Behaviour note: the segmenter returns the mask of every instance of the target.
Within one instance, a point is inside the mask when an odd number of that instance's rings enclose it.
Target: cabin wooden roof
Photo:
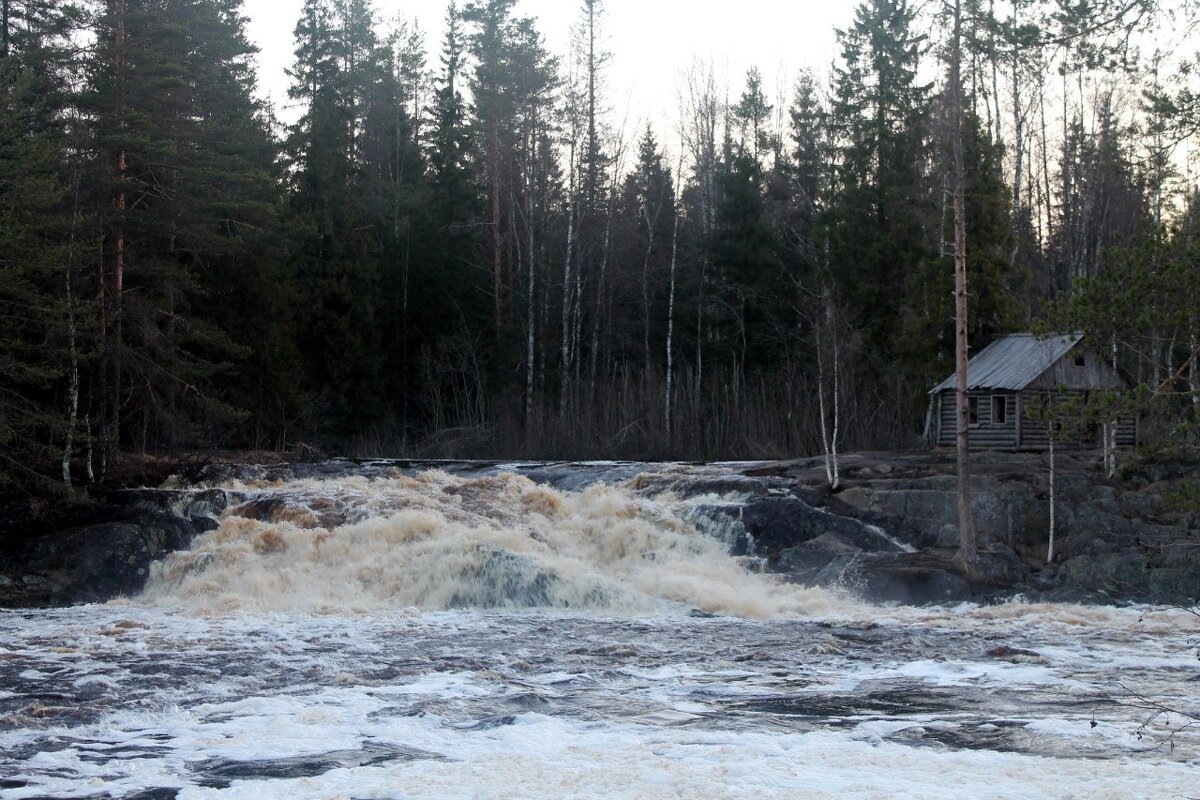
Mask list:
[[[1028,333],[1002,335],[970,359],[968,367],[968,391],[1021,391],[1027,388],[1083,340],[1081,333],[1039,335]],[[957,372],[931,390],[930,395],[956,388]]]

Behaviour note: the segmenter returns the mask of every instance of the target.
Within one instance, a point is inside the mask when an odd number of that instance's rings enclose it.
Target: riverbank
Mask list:
[[[821,459],[704,465],[615,463],[595,464],[502,464],[498,462],[324,461],[289,463],[261,454],[228,454],[206,459],[133,461],[116,480],[85,494],[54,500],[11,498],[0,504],[0,607],[39,607],[98,601],[139,592],[153,563],[215,527],[226,507],[247,497],[221,488],[232,481],[317,479],[354,474],[379,477],[436,467],[468,475],[518,471],[536,481],[570,491],[595,481],[626,482],[647,497],[667,492],[696,499],[690,519],[701,527],[721,526],[733,552],[796,584],[838,587],[873,601],[919,604],[993,600],[1016,595],[1053,601],[1109,603],[1133,602],[1190,605],[1200,596],[1200,520],[1195,462],[1184,456],[1131,461],[1111,480],[1102,478],[1097,455],[1084,452],[1060,453],[1057,462],[1054,554],[1049,560],[1049,464],[1043,454],[979,454],[974,460],[974,511],[982,548],[979,574],[968,579],[956,565],[957,519],[953,454],[938,451],[921,453],[868,453],[843,456],[839,490],[829,491]],[[270,507],[239,513],[271,515]],[[707,496],[726,498],[709,504]]]
[[[980,453],[972,458],[973,511],[981,549],[979,575],[968,582],[953,561],[959,544],[954,453],[936,452],[915,454],[853,454],[842,460],[842,485],[836,493],[828,492],[822,463],[814,459],[771,469],[798,498],[831,514],[870,523],[913,545],[914,553],[889,553],[853,545],[830,531],[768,553],[780,569],[805,581],[828,582],[833,571],[872,598],[915,603],[1011,596],[1075,602],[1145,602],[1191,605],[1200,597],[1200,502],[1197,463],[1187,454],[1130,460],[1112,480],[1103,477],[1100,455],[1082,450],[1057,454],[1052,548],[1049,466],[1047,454]]]

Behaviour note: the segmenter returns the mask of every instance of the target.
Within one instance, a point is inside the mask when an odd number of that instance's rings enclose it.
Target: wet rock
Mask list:
[[[833,561],[862,553],[862,549],[858,547],[843,536],[832,532],[826,532],[817,537],[797,546],[784,550],[779,556],[775,564],[776,570],[788,573],[801,582],[810,580],[823,570]]]
[[[1064,561],[1059,573],[1061,580],[1082,590],[1124,597],[1141,597],[1146,595],[1149,588],[1148,560],[1145,555],[1135,552],[1123,552],[1094,556],[1084,555]]]
[[[20,563],[27,572],[17,586],[9,579],[9,591],[0,596],[0,603],[11,606],[54,605],[104,601],[141,592],[148,577],[151,565],[168,553],[187,548],[201,529],[186,518],[167,510],[152,511],[133,509],[124,520],[75,527],[33,538],[11,549],[8,559]]]
[[[333,769],[370,766],[392,762],[404,762],[418,760],[441,760],[445,757],[440,754],[403,746],[387,744],[368,744],[361,750],[345,750],[309,755],[253,761],[243,761],[219,758],[188,764],[189,768],[198,775],[201,785],[213,788],[227,788],[236,780],[250,780],[303,778],[321,775]]]
[[[190,498],[183,507],[183,516],[195,522],[205,519],[215,522],[228,507],[230,498],[227,492],[218,490],[211,490],[190,493]]]
[[[943,568],[897,563],[866,565],[858,575],[858,591],[866,599],[872,602],[891,602],[910,605],[925,605],[961,602],[971,600],[973,593],[970,584],[956,572]]]
[[[1028,578],[1028,570],[1017,554],[1001,543],[988,543],[979,551],[976,569],[976,579],[978,583],[994,586],[1009,586]]]
[[[973,599],[973,587],[956,571],[951,554],[932,551],[917,553],[854,553],[836,557],[814,574],[798,573],[788,579],[807,585],[841,588],[869,602],[896,603],[911,605],[928,605],[961,602]]]
[[[1029,598],[1048,603],[1075,604],[1102,604],[1111,603],[1114,598],[1105,592],[1088,590],[1073,585],[1062,584],[1043,589]]]
[[[959,534],[957,525],[951,524],[946,524],[941,527],[936,540],[936,547],[946,549],[956,548],[959,544]]]
[[[114,693],[112,685],[102,681],[92,681],[77,686],[75,690],[75,696],[78,701],[83,702],[90,702],[99,700],[112,695]]]
[[[854,518],[842,516],[812,506],[797,496],[768,496],[752,500],[742,509],[741,522],[754,542],[756,554],[776,558],[784,551],[829,534],[865,552],[898,551],[902,548],[885,530]]]
[[[1042,659],[1041,655],[1037,652],[1025,649],[1007,646],[1000,646],[986,651],[986,655],[989,657],[1015,662],[1021,662]]]

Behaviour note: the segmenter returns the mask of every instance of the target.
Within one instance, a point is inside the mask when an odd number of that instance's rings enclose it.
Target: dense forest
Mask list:
[[[1155,32],[1189,30],[1192,7],[1146,0],[962,0],[962,114],[948,114],[948,5],[865,0],[838,39],[840,56],[826,73],[800,73],[784,100],[770,96],[758,69],[729,87],[701,60],[681,69],[672,126],[623,131],[606,77],[612,61],[601,0],[582,0],[569,53],[549,53],[535,20],[518,15],[515,0],[450,1],[438,60],[414,25],[384,24],[367,0],[306,0],[296,31],[289,97],[300,113],[286,125],[260,99],[240,0],[3,0],[0,99],[0,481],[98,481],[122,454],[218,448],[309,449],[358,455],[697,458],[809,455],[833,440],[843,449],[919,446],[929,389],[954,368],[952,141],[961,136],[972,349],[1010,330],[1084,330],[1142,389],[1134,396],[1157,438],[1195,437],[1200,397],[1200,195],[1189,171],[1200,102],[1189,83],[1196,53],[1155,50]]]

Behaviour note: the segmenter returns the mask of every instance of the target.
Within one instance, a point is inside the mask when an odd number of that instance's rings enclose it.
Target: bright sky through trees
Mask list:
[[[778,0],[606,0],[606,45],[613,55],[610,69],[608,98],[618,120],[627,117],[632,126],[644,119],[658,123],[674,118],[678,74],[696,58],[713,61],[719,77],[728,77],[728,85],[741,87],[747,68],[758,66],[772,100],[781,85],[789,98],[796,70],[811,68],[823,73],[836,55],[834,28],[848,25],[855,5],[845,0],[782,2]],[[260,49],[260,91],[273,99],[282,118],[291,119],[295,113],[286,108],[287,69],[293,60],[293,31],[303,0],[245,0],[245,12],[250,19],[248,33]],[[567,53],[570,27],[579,19],[580,3],[575,0],[520,0],[516,13],[534,17],[550,51],[560,55]],[[431,67],[436,69],[447,0],[376,0],[377,17],[392,21],[397,14],[419,23],[429,46]]]

